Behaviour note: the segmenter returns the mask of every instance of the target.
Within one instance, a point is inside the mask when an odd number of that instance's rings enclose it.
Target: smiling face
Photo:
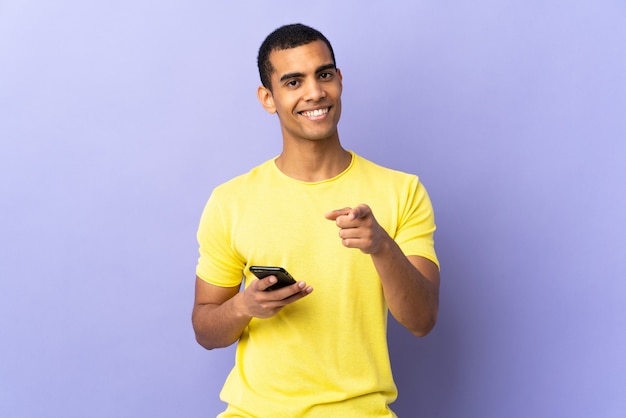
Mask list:
[[[284,140],[289,141],[311,141],[338,140],[337,126],[341,112],[342,77],[340,71],[336,69],[329,49],[323,41],[318,40],[295,48],[271,51],[270,61],[274,70],[271,76],[272,91],[264,87],[259,87],[258,96],[261,103],[268,112],[278,114]]]

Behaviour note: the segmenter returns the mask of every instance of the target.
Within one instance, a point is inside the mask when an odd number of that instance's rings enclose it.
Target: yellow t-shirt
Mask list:
[[[438,264],[433,244],[434,218],[431,204],[425,189],[416,176],[381,167],[353,153],[352,163],[343,173],[326,181],[311,183],[299,181],[284,175],[271,160],[215,188],[203,212],[198,231],[200,255],[196,272],[201,279],[218,286],[238,286],[244,278],[246,287],[254,278],[248,267],[252,265],[275,265],[285,267],[295,279],[305,281],[315,289],[311,295],[284,308],[271,319],[252,319],[238,342],[235,365],[222,390],[220,398],[230,406],[222,416],[267,417],[395,417],[388,406],[398,396],[390,365],[386,338],[387,310],[379,278],[369,254],[342,246],[335,223],[324,218],[327,211],[365,203],[370,206],[377,221],[396,241],[406,255],[420,255]]]

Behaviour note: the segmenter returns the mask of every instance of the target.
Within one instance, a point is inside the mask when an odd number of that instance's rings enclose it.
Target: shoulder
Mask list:
[[[220,184],[214,188],[213,193],[214,195],[229,194],[241,190],[242,188],[255,187],[258,183],[266,180],[268,176],[272,176],[272,165],[275,159],[271,159],[264,162],[245,173],[239,175],[225,182]]]
[[[363,157],[353,152],[354,158],[354,165],[358,173],[365,176],[387,182],[407,184],[419,184],[419,179],[417,175],[384,166]]]

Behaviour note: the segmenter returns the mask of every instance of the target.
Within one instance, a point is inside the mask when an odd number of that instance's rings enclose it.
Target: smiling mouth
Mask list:
[[[328,113],[330,108],[325,108],[321,109],[317,109],[308,111],[304,111],[300,112],[301,115],[305,117],[310,119],[314,119],[322,117]]]

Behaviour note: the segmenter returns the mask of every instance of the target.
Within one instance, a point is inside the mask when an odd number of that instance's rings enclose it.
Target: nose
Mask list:
[[[326,96],[326,92],[324,89],[322,84],[317,80],[313,80],[307,83],[305,95],[304,99],[307,101],[318,101]]]

